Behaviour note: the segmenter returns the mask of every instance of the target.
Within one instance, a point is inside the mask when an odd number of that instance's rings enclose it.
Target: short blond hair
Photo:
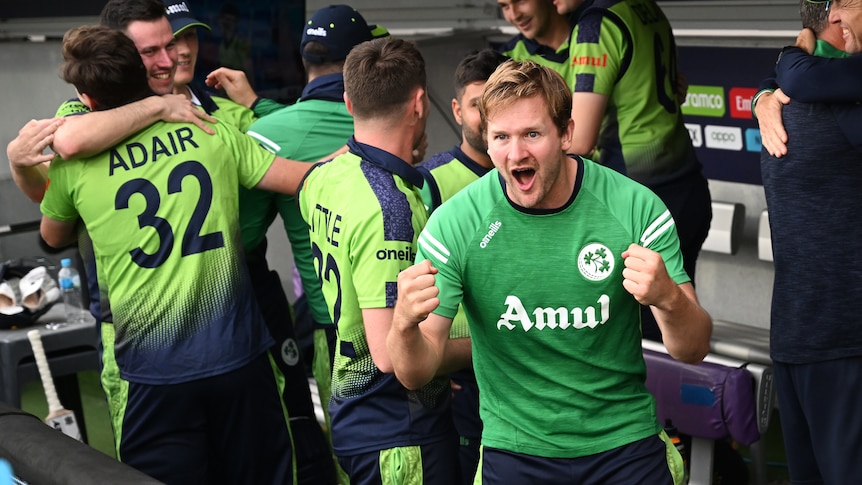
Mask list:
[[[495,111],[513,104],[520,99],[541,96],[546,102],[548,113],[561,134],[565,132],[571,117],[572,103],[572,93],[561,76],[555,71],[531,61],[518,62],[513,60],[509,60],[498,67],[488,80],[478,105],[480,114],[483,134],[487,132],[487,120]]]

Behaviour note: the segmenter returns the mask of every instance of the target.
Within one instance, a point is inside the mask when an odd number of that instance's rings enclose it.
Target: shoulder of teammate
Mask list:
[[[349,156],[355,156],[348,152],[339,155],[329,160],[321,161],[314,164],[303,177],[299,185],[295,196],[296,200],[300,207],[300,211],[305,215],[306,211],[305,204],[314,202],[310,199],[315,197],[307,195],[316,192],[318,182],[326,184],[327,177],[326,170],[328,165],[342,157]],[[325,186],[320,189],[325,191]]]
[[[55,113],[55,117],[62,117],[87,113],[91,111],[79,98],[72,98],[61,104]]]
[[[504,55],[511,57],[510,54],[518,48],[519,44],[522,44],[526,39],[523,35],[519,33],[511,38],[500,46],[497,50]]]
[[[248,131],[252,125],[258,119],[253,111],[227,98],[216,96],[212,96],[212,100],[216,104],[218,108],[212,115],[221,121],[231,124],[243,132]]]

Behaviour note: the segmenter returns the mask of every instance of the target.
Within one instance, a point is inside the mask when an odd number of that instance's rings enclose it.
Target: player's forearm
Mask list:
[[[695,364],[701,362],[709,351],[709,346],[712,330],[712,321],[710,316],[698,303],[692,286],[688,283],[685,288],[680,286],[678,291],[670,298],[660,306],[650,306],[661,330],[663,343],[671,356],[680,361]]]
[[[288,195],[295,195],[305,175],[314,165],[309,163],[285,159],[281,157],[276,157],[271,167],[264,175],[255,188],[277,192]]]
[[[465,368],[469,366],[472,362],[471,355],[471,338],[458,338],[447,340],[441,364],[436,375],[447,375]]]
[[[37,203],[41,202],[44,197],[48,178],[48,163],[35,166],[25,167],[17,166],[10,163],[13,181],[24,194],[32,201]]]
[[[437,375],[442,374],[441,367],[444,352],[439,351],[425,336],[418,325],[408,325],[403,322],[399,322],[396,315],[387,338],[387,351],[396,376],[403,386],[409,389],[419,389],[428,383]]]
[[[112,147],[133,134],[147,127],[161,119],[162,101],[156,96],[151,96],[142,100],[109,110],[93,112],[75,116],[66,117],[66,121],[57,131],[54,138],[53,147],[54,151],[67,160],[95,155]]]

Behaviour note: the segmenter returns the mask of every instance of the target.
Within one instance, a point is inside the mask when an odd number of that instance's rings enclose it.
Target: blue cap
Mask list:
[[[388,31],[382,27],[375,25],[369,26],[358,11],[348,5],[329,5],[318,10],[309,19],[302,34],[300,49],[303,59],[316,63],[337,62],[345,59],[352,48],[361,43],[375,38],[389,36]],[[318,42],[326,46],[330,54],[325,58],[305,52],[305,46],[312,41]]]

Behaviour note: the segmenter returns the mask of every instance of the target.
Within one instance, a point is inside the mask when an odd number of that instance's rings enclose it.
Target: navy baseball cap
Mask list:
[[[345,59],[352,48],[361,43],[375,38],[388,36],[389,32],[385,28],[375,25],[368,25],[360,13],[352,7],[345,5],[329,5],[318,10],[308,20],[302,35],[300,48],[303,58],[311,62],[319,63],[340,61]],[[305,52],[305,46],[312,41],[322,43],[329,51],[329,56],[325,59],[320,56],[310,54]]]
[[[165,2],[166,6],[166,15],[169,20],[173,34],[176,35],[190,27],[199,26],[211,31],[210,26],[196,19],[193,15],[187,1],[183,0],[169,0]]]

